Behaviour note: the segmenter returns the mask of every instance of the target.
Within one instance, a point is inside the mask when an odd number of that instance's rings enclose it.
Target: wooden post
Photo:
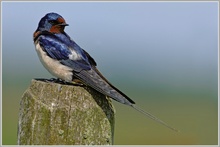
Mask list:
[[[41,80],[32,80],[30,87],[26,91],[23,95],[20,104],[20,109],[18,127],[18,144],[21,145],[109,145],[113,144],[114,130],[114,109],[110,99],[99,93],[91,88],[84,86],[83,87],[79,86],[69,85],[43,81]]]

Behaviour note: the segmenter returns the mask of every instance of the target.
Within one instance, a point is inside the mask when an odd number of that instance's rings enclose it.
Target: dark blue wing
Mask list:
[[[67,47],[67,46],[62,43],[60,43],[56,40],[51,37],[48,37],[42,36],[40,37],[39,38],[39,43],[40,45],[44,50],[47,54],[49,56],[54,59],[59,60],[64,60],[68,59],[70,54],[71,54],[70,50]]]
[[[39,43],[42,48],[46,52],[48,56],[54,59],[59,60],[61,64],[65,65],[71,68],[76,72],[79,72],[84,69],[86,70],[90,70],[91,68],[91,66],[88,60],[87,55],[86,57],[83,53],[83,50],[74,42],[63,40],[63,38],[59,38],[53,35],[40,35],[38,39]],[[77,60],[72,59],[70,58],[73,53],[77,54],[78,57]]]

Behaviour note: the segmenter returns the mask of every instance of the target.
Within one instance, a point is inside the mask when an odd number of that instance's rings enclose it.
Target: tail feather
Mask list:
[[[135,102],[119,90],[110,83],[98,70],[94,65],[91,70],[83,70],[78,73],[73,73],[75,77],[82,81],[84,84],[89,86],[101,93],[112,98],[113,99],[121,103],[128,105],[132,107],[139,112],[150,118],[155,121],[165,126],[174,131],[178,132],[178,130],[170,126],[166,123],[161,120],[148,112],[145,111],[139,107],[135,106]]]
[[[166,123],[153,115],[148,112],[145,111],[139,107],[135,106],[136,105],[131,105],[131,107],[132,107],[136,110],[148,117],[157,122],[163,125],[172,130],[176,132],[178,132],[180,131],[170,126]]]

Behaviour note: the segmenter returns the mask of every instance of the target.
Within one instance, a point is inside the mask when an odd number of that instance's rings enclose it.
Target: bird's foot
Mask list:
[[[53,78],[49,79],[37,78],[34,79],[37,80],[45,82],[55,82],[53,83],[57,82],[58,79]]]
[[[67,84],[67,82],[61,79],[57,78],[52,78],[50,79],[46,79],[46,82],[49,82],[63,84]]]
[[[57,78],[58,79],[52,78],[48,80],[50,82],[62,84],[69,85],[81,86],[85,86],[84,85],[81,81],[77,79],[73,79],[72,82],[68,82],[64,80]]]

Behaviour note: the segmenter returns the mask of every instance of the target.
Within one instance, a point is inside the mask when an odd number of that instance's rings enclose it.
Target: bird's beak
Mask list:
[[[68,24],[64,22],[64,23],[59,24],[57,25],[64,26],[69,26],[69,24]]]

